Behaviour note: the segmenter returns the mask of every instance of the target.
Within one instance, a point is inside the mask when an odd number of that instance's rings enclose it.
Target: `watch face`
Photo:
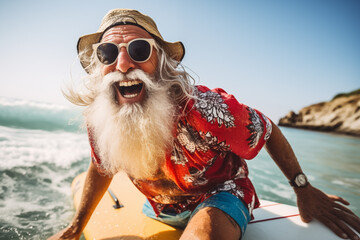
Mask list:
[[[300,184],[300,185],[304,185],[306,183],[306,179],[304,175],[300,175],[298,179],[298,180]]]
[[[307,184],[307,180],[305,175],[304,174],[300,174],[296,177],[295,182],[298,187],[305,186]]]

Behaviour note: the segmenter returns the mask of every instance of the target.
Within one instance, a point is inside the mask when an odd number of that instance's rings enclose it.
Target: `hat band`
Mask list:
[[[152,34],[145,29],[145,28],[138,24],[133,22],[116,22],[105,29],[100,36],[99,41],[101,40],[105,32],[111,28],[119,25],[133,25],[141,28],[147,32],[153,37],[153,34]]]

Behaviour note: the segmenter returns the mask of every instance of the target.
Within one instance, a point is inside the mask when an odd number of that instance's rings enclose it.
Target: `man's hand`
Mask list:
[[[50,240],[78,240],[80,238],[81,234],[81,232],[79,233],[70,225],[56,234],[47,239]]]
[[[297,200],[300,214],[303,221],[308,222],[315,218],[324,224],[340,237],[345,239],[349,238],[355,240],[360,240],[356,233],[356,232],[360,233],[360,219],[350,210],[341,204],[349,205],[349,203],[340,197],[328,195],[313,187],[310,184],[303,188],[294,188],[297,195]],[[303,172],[290,145],[277,126],[272,122],[273,130],[269,139],[266,144],[266,149],[272,158],[284,174],[289,180],[294,178],[298,173]]]
[[[351,210],[341,204],[349,205],[349,202],[340,197],[332,195],[327,195],[318,189],[313,187],[309,184],[306,188],[296,188],[295,190],[297,197],[297,202],[301,218],[304,222],[308,223],[314,218],[320,221],[330,229],[337,235],[342,238],[347,239],[359,240],[360,239],[356,233],[356,232],[360,233],[360,218],[355,215]]]

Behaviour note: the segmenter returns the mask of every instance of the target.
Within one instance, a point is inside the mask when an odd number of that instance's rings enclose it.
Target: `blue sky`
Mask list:
[[[360,88],[360,0],[276,0],[192,1],[152,0],[112,1],[108,0],[98,1],[83,0],[39,1],[0,0],[0,7],[0,74],[0,96],[11,97],[62,104],[68,104],[61,94],[60,88],[73,77],[77,78],[84,74],[77,60],[76,53],[76,44],[79,36],[96,32],[103,16],[112,8],[133,8],[151,16],[155,20],[162,35],[168,41],[182,41],[186,49],[186,55],[183,62],[196,77],[198,82],[211,88],[220,87],[233,94],[242,102],[260,110],[275,121],[292,109],[296,111],[307,105],[330,99],[339,92],[346,92]]]

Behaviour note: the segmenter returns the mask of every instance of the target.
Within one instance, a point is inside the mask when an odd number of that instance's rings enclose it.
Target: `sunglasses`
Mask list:
[[[134,62],[141,63],[146,62],[151,56],[153,47],[155,47],[155,40],[153,39],[138,38],[132,40],[127,43],[123,43],[117,44],[118,43],[109,42],[99,43],[93,44],[93,49],[96,53],[97,57],[102,64],[106,65],[110,65],[116,62],[119,54],[122,47],[126,47],[127,52],[130,57]]]

